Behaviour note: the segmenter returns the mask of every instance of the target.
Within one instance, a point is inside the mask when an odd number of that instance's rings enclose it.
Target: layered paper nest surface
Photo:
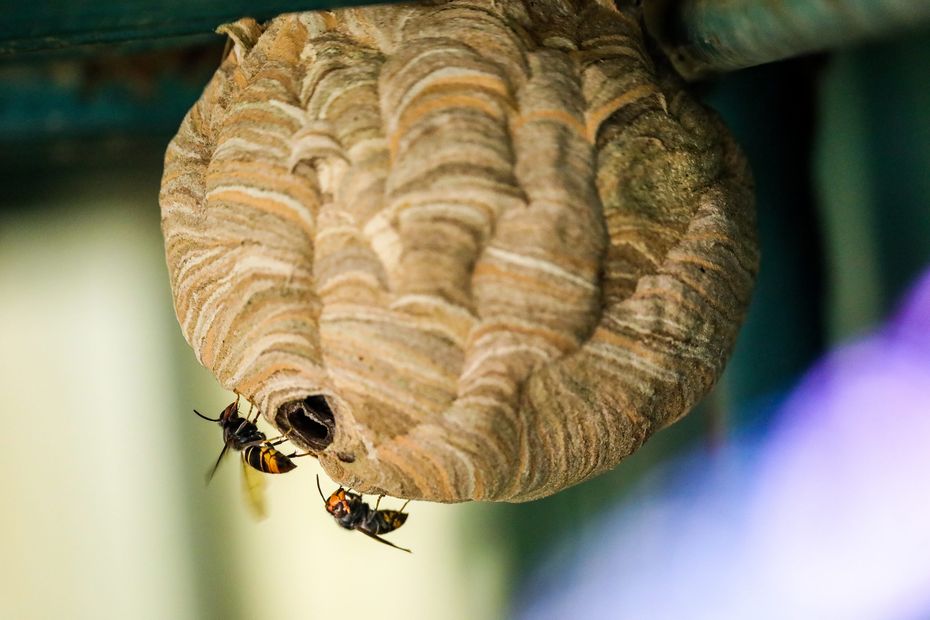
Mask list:
[[[609,1],[456,1],[283,15],[262,26],[248,19],[223,27],[234,45],[168,148],[161,197],[167,258],[179,324],[199,359],[224,385],[248,398],[295,443],[315,452],[331,477],[360,491],[439,501],[482,499],[520,501],[547,495],[607,470],[639,447],[653,432],[686,414],[720,375],[750,297],[757,261],[750,180],[744,161],[719,120],[698,104],[644,42],[636,9],[618,10]]]

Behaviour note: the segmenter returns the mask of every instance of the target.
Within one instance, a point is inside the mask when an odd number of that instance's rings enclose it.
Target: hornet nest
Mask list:
[[[333,479],[364,492],[438,501],[491,500],[522,501],[545,496],[610,469],[661,428],[684,416],[720,376],[749,300],[757,263],[751,183],[746,162],[719,119],[693,99],[644,34],[639,6],[602,0],[453,0],[281,15],[263,26],[248,18],[221,28],[232,40],[231,50],[168,148],[160,198],[164,237],[177,317],[198,358],[224,386],[248,398],[297,445],[313,452]]]

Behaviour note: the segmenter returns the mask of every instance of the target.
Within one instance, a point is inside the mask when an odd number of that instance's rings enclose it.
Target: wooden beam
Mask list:
[[[651,30],[661,41],[680,70],[689,77],[734,70],[810,53],[847,46],[866,40],[896,36],[900,33],[930,25],[930,0],[683,0],[679,2],[659,0],[647,1],[646,8]]]
[[[219,25],[247,15],[263,21],[284,12],[333,8],[344,6],[376,3],[380,0],[265,0],[261,2],[240,0],[121,0],[114,2],[95,0],[32,0],[25,2],[9,2],[0,21],[0,55],[55,50],[79,46],[133,42],[156,42],[164,39],[211,33]]]

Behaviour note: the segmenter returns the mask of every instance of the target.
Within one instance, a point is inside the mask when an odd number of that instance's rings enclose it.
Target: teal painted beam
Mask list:
[[[682,71],[691,77],[734,70],[810,53],[842,47],[870,39],[889,38],[906,31],[930,26],[930,0],[684,0],[666,3],[668,11],[661,11],[661,5],[654,4],[653,29]]]
[[[34,0],[27,2],[3,0],[0,5],[3,18],[0,22],[0,55],[48,51],[78,46],[161,40],[210,33],[219,25],[247,15],[263,21],[284,12],[313,10],[374,3],[379,0],[265,0],[261,2],[237,0],[122,0],[115,2],[80,0]]]
[[[680,0],[645,0],[647,11],[655,12],[653,28],[687,74],[728,71],[852,43],[865,39],[891,36],[900,31],[930,24],[930,0]],[[218,25],[247,15],[263,20],[284,12],[376,3],[384,0],[268,0],[261,2],[238,0],[123,0],[116,2],[77,0],[34,0],[28,3],[5,0],[0,21],[0,55],[56,50],[78,46],[134,42],[137,48],[171,39],[209,33]]]

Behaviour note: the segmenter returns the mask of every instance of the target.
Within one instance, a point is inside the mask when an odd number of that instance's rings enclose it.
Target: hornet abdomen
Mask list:
[[[296,466],[288,457],[273,447],[268,445],[252,445],[244,448],[243,455],[244,460],[252,467],[262,472],[272,474],[285,473],[293,470]]]

